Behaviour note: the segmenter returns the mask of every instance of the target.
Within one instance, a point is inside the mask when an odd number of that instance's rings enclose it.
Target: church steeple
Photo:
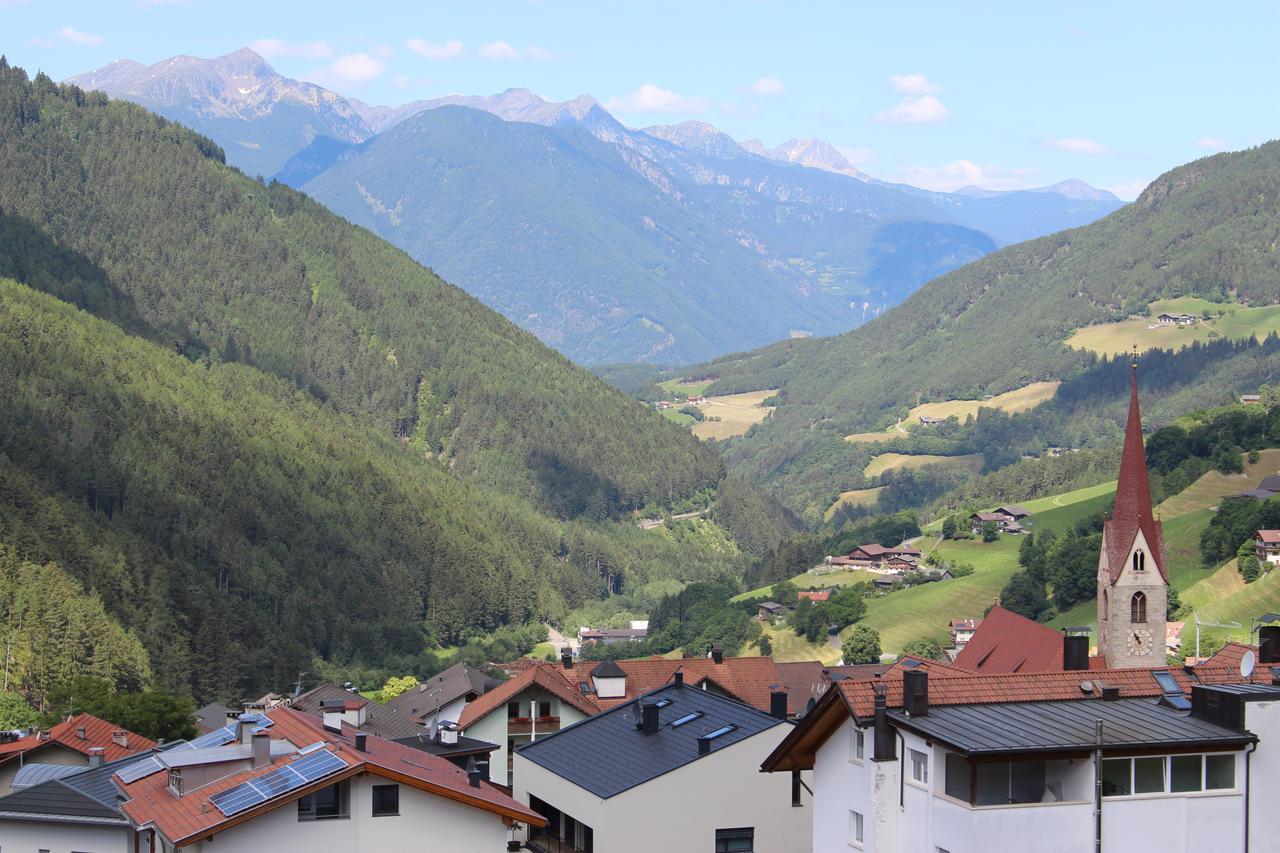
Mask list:
[[[1155,665],[1163,656],[1168,582],[1160,522],[1154,518],[1145,454],[1137,381],[1137,354],[1134,350],[1128,417],[1112,515],[1104,524],[1098,574],[1098,630],[1099,650],[1111,667],[1138,667]]]

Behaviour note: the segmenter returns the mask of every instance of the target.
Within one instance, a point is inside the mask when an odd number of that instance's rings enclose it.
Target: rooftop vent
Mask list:
[[[682,670],[677,669],[673,676],[674,680],[674,684],[679,687],[684,685],[684,675]]]
[[[724,655],[722,645],[716,644],[712,646],[710,654],[711,658],[715,664],[722,664],[724,660]]]
[[[1118,700],[1121,696],[1121,692],[1119,686],[1101,685],[1101,698],[1105,701],[1113,701]]]
[[[910,717],[922,717],[928,714],[928,675],[926,671],[920,670],[909,670],[903,673],[903,708]]]
[[[469,786],[476,788],[480,788],[481,776],[481,772],[475,761],[474,756],[468,760],[467,773]]]
[[[567,670],[573,668],[573,659],[571,647],[565,646],[560,649],[561,660],[563,668]]]
[[[98,767],[102,765],[104,760],[104,747],[91,747],[89,751],[89,767]]]
[[[1063,639],[1063,671],[1081,671],[1089,669],[1089,634],[1067,634]]]
[[[127,748],[129,744],[127,732],[122,730],[114,730],[111,735],[112,743],[123,748]]]
[[[355,735],[355,748],[361,752],[367,752],[367,736],[365,732],[360,732]]]
[[[82,740],[87,740],[87,735],[85,726],[77,726],[75,730],[75,735],[77,739]]]
[[[649,735],[654,734],[658,731],[660,710],[659,705],[652,703],[645,703],[642,708],[642,729],[644,734]]]
[[[252,737],[251,746],[252,769],[257,769],[264,767],[271,763],[270,748],[270,736],[265,732],[259,732]]]
[[[787,694],[780,685],[771,685],[770,704],[770,715],[777,719],[784,720],[788,719],[788,699]]]

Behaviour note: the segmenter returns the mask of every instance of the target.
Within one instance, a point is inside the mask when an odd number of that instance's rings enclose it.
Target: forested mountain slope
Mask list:
[[[69,599],[104,649],[95,666],[113,667],[120,685],[148,681],[198,699],[232,700],[287,686],[319,656],[331,662],[414,668],[413,660],[432,640],[450,644],[504,624],[549,618],[620,588],[642,604],[685,581],[740,574],[741,552],[722,530],[744,535],[744,550],[770,547],[789,530],[786,516],[748,484],[729,483],[712,536],[650,534],[620,515],[633,508],[700,507],[713,500],[724,471],[716,452],[568,361],[388,245],[281,185],[264,186],[225,166],[211,141],[132,106],[26,75],[0,62],[0,397],[0,603],[12,615],[12,585],[36,564],[66,572]],[[55,657],[63,669],[90,653],[85,646]],[[48,678],[22,687],[32,699]],[[93,622],[97,600],[111,623]]]
[[[29,84],[20,69],[0,69],[0,271],[64,298],[189,356],[241,362],[286,379],[342,412],[358,415],[463,477],[531,499],[563,516],[605,516],[647,503],[662,505],[715,485],[723,471],[716,454],[645,407],[610,388],[373,235],[348,224],[300,194],[281,185],[263,186],[222,165],[222,152],[206,139],[133,106],[38,78]]]
[[[1259,305],[1280,302],[1280,142],[1246,151],[1216,155],[1178,168],[1157,179],[1136,202],[1089,226],[1012,246],[929,283],[902,305],[853,332],[830,339],[795,341],[720,359],[689,371],[719,377],[708,394],[779,388],[781,404],[769,418],[726,451],[732,469],[789,494],[788,504],[798,509],[815,490],[835,486],[823,472],[839,469],[864,450],[841,440],[847,434],[888,425],[914,405],[918,393],[923,400],[976,399],[1042,380],[1068,378],[1095,361],[1092,355],[1067,349],[1063,342],[1077,328],[1142,312],[1153,299],[1192,294]],[[1199,370],[1196,388],[1182,390],[1181,407],[1214,402],[1233,389],[1214,379],[1213,370]],[[1244,382],[1257,376],[1243,371]],[[808,479],[810,486],[791,488]]]

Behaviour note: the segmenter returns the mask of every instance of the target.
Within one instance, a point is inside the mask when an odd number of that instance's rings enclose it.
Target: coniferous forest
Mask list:
[[[617,590],[741,574],[737,545],[652,538],[632,548],[636,527],[624,514],[688,509],[713,499],[724,475],[717,452],[568,361],[393,248],[284,186],[257,182],[224,165],[221,151],[207,139],[132,105],[27,75],[0,60],[0,399],[0,641],[25,649],[51,641],[51,624],[82,624],[94,642],[66,643],[63,667],[84,666],[126,688],[151,684],[199,699],[233,699],[287,685],[316,658],[371,666],[505,625],[546,618]],[[749,549],[770,547],[790,529],[778,507],[736,482],[722,514],[726,528],[769,531]],[[37,702],[64,673],[42,672],[14,663],[9,683]],[[59,581],[57,607],[22,583],[36,565]],[[54,608],[57,618],[37,619],[38,608]]]

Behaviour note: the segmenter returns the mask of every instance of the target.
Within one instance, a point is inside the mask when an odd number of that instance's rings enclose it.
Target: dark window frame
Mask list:
[[[754,853],[754,827],[736,827],[736,828],[715,829],[715,853]],[[748,843],[746,847],[740,846],[730,846],[735,842],[744,842]]]
[[[390,816],[396,816],[400,815],[399,806],[399,784],[376,784],[371,786],[371,817]],[[389,810],[384,802],[380,809],[379,799],[380,793],[384,796],[390,794],[392,802]]]

